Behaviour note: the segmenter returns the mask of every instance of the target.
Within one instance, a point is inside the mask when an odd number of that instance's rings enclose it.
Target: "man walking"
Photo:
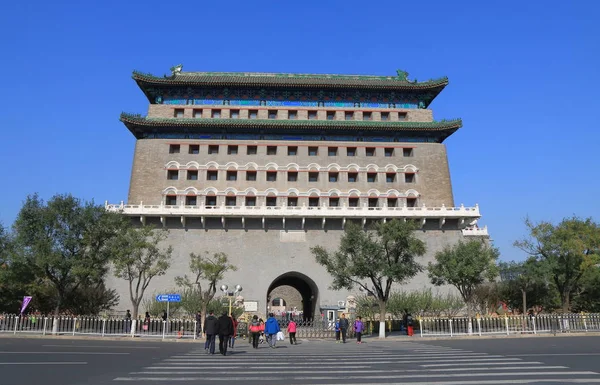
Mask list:
[[[267,337],[267,341],[271,348],[276,348],[276,336],[280,329],[278,322],[274,317],[274,313],[270,313],[265,325],[265,334]]]
[[[346,318],[344,313],[341,314],[340,322],[339,326],[340,328],[342,339],[342,343],[346,343],[346,337],[349,324],[348,320]]]
[[[218,331],[219,325],[218,319],[214,316],[214,312],[211,310],[205,320],[203,329],[206,337],[205,348],[206,353],[215,354],[215,343],[216,335]]]
[[[227,352],[228,344],[230,337],[233,335],[234,331],[233,321],[226,311],[224,311],[218,320],[219,347],[219,351],[222,355],[226,356]]]

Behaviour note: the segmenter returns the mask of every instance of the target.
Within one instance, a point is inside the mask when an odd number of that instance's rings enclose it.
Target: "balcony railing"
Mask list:
[[[462,230],[463,235],[466,236],[477,236],[488,237],[489,235],[487,226],[482,227],[484,228],[474,227],[468,227]]]
[[[108,211],[120,212],[126,215],[155,216],[189,216],[196,217],[200,216],[231,217],[318,217],[349,218],[353,217],[360,218],[389,218],[394,217],[405,218],[453,218],[476,219],[480,217],[479,205],[472,207],[459,206],[461,207],[428,207],[424,206],[418,207],[354,207],[340,206],[336,207],[322,206],[228,206],[224,205],[216,206],[202,206],[168,205],[161,204],[157,205],[135,204],[110,204],[106,202],[105,206]]]

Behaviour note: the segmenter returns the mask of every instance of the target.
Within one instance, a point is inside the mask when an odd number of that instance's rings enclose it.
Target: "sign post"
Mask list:
[[[181,302],[181,295],[179,294],[160,294],[156,296],[156,301],[159,302],[167,302],[167,317],[165,321],[165,327],[163,331],[163,339],[164,337],[164,332],[168,326],[169,324],[169,306],[170,302]]]

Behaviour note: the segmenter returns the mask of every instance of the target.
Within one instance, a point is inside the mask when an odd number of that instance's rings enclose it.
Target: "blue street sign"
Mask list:
[[[160,294],[156,296],[156,301],[161,302],[181,302],[181,295],[179,294]]]

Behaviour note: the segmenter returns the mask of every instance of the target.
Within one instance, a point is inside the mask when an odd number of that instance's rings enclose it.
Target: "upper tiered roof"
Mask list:
[[[282,129],[292,133],[293,130],[312,131],[328,130],[334,132],[355,132],[360,130],[385,133],[417,133],[434,136],[440,143],[462,126],[462,121],[458,119],[454,120],[445,120],[438,122],[426,122],[354,121],[304,120],[222,119],[204,118],[182,119],[174,118],[150,118],[135,114],[122,113],[120,119],[138,139],[143,138],[144,133],[153,132],[176,132],[184,129],[188,132],[218,129],[228,129],[254,131],[259,130]]]
[[[408,72],[397,70],[397,76],[344,75],[332,74],[304,74],[282,73],[232,72],[182,72],[182,65],[171,68],[172,74],[168,76],[159,77],[151,74],[134,71],[133,78],[152,102],[151,96],[157,87],[226,87],[283,88],[334,90],[388,91],[401,92],[413,92],[417,93],[424,92],[429,94],[428,99],[432,100],[448,83],[447,77],[420,82],[408,80]]]

